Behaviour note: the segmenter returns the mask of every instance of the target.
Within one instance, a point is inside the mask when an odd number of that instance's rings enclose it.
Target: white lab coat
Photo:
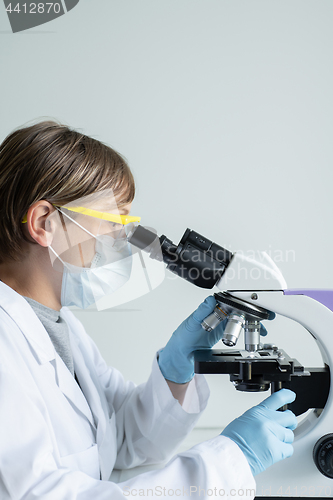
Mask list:
[[[135,496],[152,497],[190,496],[203,498],[205,489],[226,490],[234,489],[253,490],[231,496],[252,498],[255,485],[248,463],[237,445],[227,438],[219,436],[175,457],[162,469],[144,473],[118,485],[108,480],[113,467],[121,469],[162,462],[170,458],[179,444],[194,425],[207,402],[208,390],[203,376],[197,376],[190,384],[183,408],[172,396],[155,359],[151,375],[147,383],[136,386],[130,382],[126,382],[118,371],[107,366],[92,339],[88,336],[79,320],[67,308],[62,308],[61,314],[68,324],[75,369],[82,391],[57,353],[45,329],[26,300],[0,281],[0,500],[87,500],[122,499]]]

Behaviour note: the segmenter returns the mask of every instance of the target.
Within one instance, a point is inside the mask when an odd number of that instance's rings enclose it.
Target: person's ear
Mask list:
[[[50,215],[56,210],[53,205],[45,200],[40,200],[32,205],[28,210],[27,215],[27,228],[30,235],[38,244],[44,247],[48,247],[52,242],[55,230],[55,226],[54,221],[51,220]]]

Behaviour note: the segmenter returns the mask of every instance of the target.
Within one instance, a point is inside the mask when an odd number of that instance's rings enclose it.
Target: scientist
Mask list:
[[[206,405],[209,392],[203,375],[194,377],[192,351],[198,348],[211,347],[222,337],[224,323],[209,334],[199,324],[214,308],[215,300],[210,296],[178,328],[153,360],[152,372],[147,382],[138,386],[125,380],[117,370],[107,366],[98,349],[80,322],[66,306],[87,307],[112,294],[131,279],[132,252],[126,236],[139,218],[128,215],[134,195],[134,181],[128,165],[118,153],[100,142],[52,121],[44,121],[15,131],[6,138],[0,147],[0,420],[1,435],[0,458],[0,500],[63,500],[120,499],[138,495],[147,497],[174,496],[198,497],[217,495],[253,498],[255,487],[254,476],[274,463],[291,455],[296,417],[289,411],[276,411],[282,406],[294,400],[295,393],[282,389],[228,425],[220,435],[173,457],[177,447],[194,426]],[[162,469],[144,473],[118,485],[108,480],[112,470],[160,463],[170,460]]]

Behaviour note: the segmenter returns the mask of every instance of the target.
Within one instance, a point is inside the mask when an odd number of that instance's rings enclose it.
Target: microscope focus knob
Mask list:
[[[314,447],[313,454],[314,461],[319,471],[325,476],[333,479],[333,433],[324,436],[318,440]]]

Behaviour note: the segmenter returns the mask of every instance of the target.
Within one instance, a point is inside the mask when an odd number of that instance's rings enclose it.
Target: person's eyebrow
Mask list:
[[[104,204],[106,205],[101,205],[97,208],[94,209],[101,212],[120,214],[121,215],[127,215],[131,212],[127,209],[124,208],[126,207],[119,207],[116,205]]]
[[[129,210],[121,209],[119,209],[120,216],[121,215],[127,215],[131,212]]]

